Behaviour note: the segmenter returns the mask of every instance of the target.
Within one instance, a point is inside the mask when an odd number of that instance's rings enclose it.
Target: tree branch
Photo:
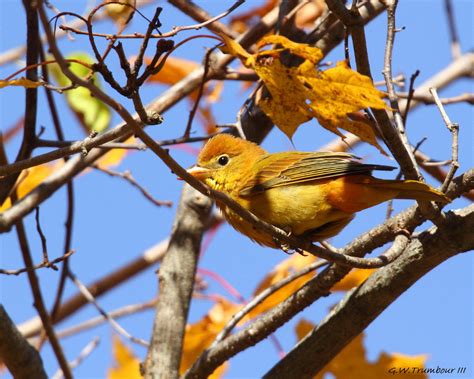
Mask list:
[[[474,234],[465,232],[474,229],[474,204],[462,209],[448,212],[443,226],[430,228],[411,241],[401,258],[392,264],[378,270],[358,287],[351,290],[337,306],[333,308],[329,315],[289,353],[272,368],[264,377],[268,379],[286,377],[312,378],[354,338],[362,332],[375,318],[412,285],[436,266],[457,254],[468,251],[474,248]]]
[[[203,196],[189,185],[185,185],[177,212],[169,245],[158,274],[160,292],[156,308],[156,313],[150,345],[144,365],[144,378],[178,378],[181,358],[183,339],[194,282],[197,263],[199,255],[202,236],[205,230],[212,203],[208,197]]]
[[[23,379],[37,378],[40,379],[47,379],[48,377],[44,369],[41,357],[37,350],[33,348],[18,330],[10,318],[2,305],[0,305],[0,359],[6,366],[14,378]]]

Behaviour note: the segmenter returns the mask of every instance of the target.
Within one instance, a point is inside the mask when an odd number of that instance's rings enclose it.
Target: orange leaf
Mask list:
[[[267,288],[306,266],[315,261],[315,256],[302,256],[298,254],[294,254],[294,255],[277,265],[260,283],[254,292],[254,296]],[[281,288],[267,298],[260,304],[250,311],[248,316],[252,318],[256,317],[274,307],[291,295],[305,284],[309,280],[314,276],[314,272],[311,272],[293,281],[287,285]]]
[[[425,374],[418,372],[414,368],[423,369],[427,356],[423,355],[412,356],[396,353],[389,354],[382,352],[376,362],[369,362],[366,356],[366,352],[363,344],[364,334],[362,333],[352,341],[315,376],[314,379],[323,379],[329,374],[338,379],[342,379],[354,377],[354,373],[363,373],[364,379],[384,379],[393,378],[393,374],[389,369],[398,368],[409,368],[410,378],[421,379],[428,378]],[[315,327],[312,323],[303,319],[297,325],[295,329],[299,341],[309,332]]]
[[[180,367],[180,373],[183,374],[194,362],[203,351],[211,345],[217,335],[223,328],[230,319],[241,307],[237,304],[233,303],[223,298],[219,298],[218,300],[208,313],[202,319],[195,323],[186,326],[186,331],[183,346],[183,354]],[[223,374],[227,367],[227,362],[215,371],[211,378],[218,378]]]
[[[102,168],[106,168],[118,166],[125,157],[131,150],[125,149],[112,149],[96,161],[96,165]],[[135,137],[132,136],[125,141],[125,143],[134,144],[136,141]]]
[[[115,361],[114,367],[110,368],[108,372],[107,378],[110,379],[141,379],[142,377],[139,367],[140,361],[127,346],[123,344],[121,340],[118,336],[114,335],[113,338],[113,353]]]
[[[152,82],[156,82],[170,85],[174,84],[186,76],[199,66],[197,62],[175,57],[168,57],[165,63],[160,71],[156,74],[147,79]],[[151,61],[151,58],[145,58],[145,61],[148,65]]]
[[[339,282],[334,286],[332,287],[331,291],[347,291],[353,288],[358,286],[368,278],[376,269],[354,269]]]
[[[20,176],[17,181],[17,195],[19,199],[23,198],[25,196],[45,180],[50,174],[63,165],[62,161],[55,164],[44,164],[40,165],[24,170]],[[5,202],[0,206],[0,213],[11,207],[11,201],[8,197]]]

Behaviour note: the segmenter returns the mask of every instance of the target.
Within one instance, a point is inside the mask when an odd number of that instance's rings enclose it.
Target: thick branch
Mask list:
[[[14,377],[19,379],[42,378],[47,379],[48,377],[44,369],[41,357],[36,349],[33,348],[18,330],[6,312],[2,305],[0,305],[0,359],[6,366],[10,372]]]
[[[160,290],[150,347],[144,364],[145,378],[178,378],[184,333],[194,282],[195,273],[200,250],[201,239],[206,227],[211,207],[211,200],[204,196],[188,185],[184,185],[183,191],[175,222],[167,251],[159,270],[159,286]]]
[[[354,338],[362,332],[374,319],[414,283],[439,264],[459,253],[468,251],[474,248],[474,234],[469,232],[474,230],[474,204],[460,210],[448,212],[445,222],[440,228],[433,227],[422,233],[410,243],[402,257],[392,264],[382,268],[377,271],[358,287],[350,291],[345,297],[316,328],[266,374],[265,378],[295,377],[302,378],[312,378]]]

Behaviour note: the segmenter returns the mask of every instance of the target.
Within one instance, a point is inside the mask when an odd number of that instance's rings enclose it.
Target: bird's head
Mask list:
[[[251,142],[226,134],[219,134],[208,141],[198,156],[197,164],[186,171],[196,178],[204,182],[213,188],[217,189],[231,180],[238,181],[243,176],[251,170],[254,164],[266,151],[259,146]]]

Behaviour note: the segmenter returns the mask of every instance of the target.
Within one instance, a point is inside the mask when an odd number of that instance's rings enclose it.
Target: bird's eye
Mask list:
[[[225,166],[229,161],[229,157],[227,155],[223,155],[218,158],[218,162],[221,166]]]

